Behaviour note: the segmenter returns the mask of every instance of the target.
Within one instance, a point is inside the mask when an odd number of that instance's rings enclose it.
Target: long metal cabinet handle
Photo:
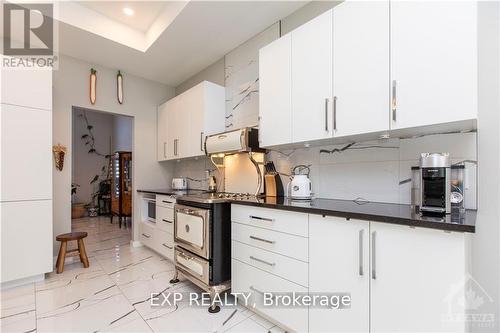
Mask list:
[[[327,131],[329,130],[328,123],[328,110],[329,98],[325,98],[324,113],[325,111],[325,131],[329,132]]]
[[[173,249],[173,247],[169,246],[164,243],[162,243],[162,247],[163,246],[169,249]]]
[[[163,153],[165,159],[166,157],[166,142],[163,142]]]
[[[397,109],[397,84],[396,80],[393,80],[392,83],[392,100],[391,104],[392,112],[392,120],[395,121],[396,121],[397,117],[397,113],[396,115]]]
[[[337,96],[334,96],[333,99],[333,128],[336,132],[337,128]]]
[[[249,217],[252,219],[262,220],[272,222],[274,222],[274,219],[261,217],[257,216],[250,215]]]
[[[364,233],[364,229],[361,229],[359,232],[359,242],[358,247],[359,255],[358,259],[359,263],[359,275],[362,276],[364,275],[363,264],[363,243]]]
[[[143,236],[147,238],[150,238],[152,236],[142,233],[142,237]]]
[[[255,240],[268,243],[270,244],[274,244],[276,242],[274,241],[273,241],[265,239],[250,235],[249,238]]]
[[[203,144],[203,138],[204,132],[200,132],[200,150],[203,151],[204,151]]]
[[[372,279],[376,280],[376,233],[374,230],[371,235],[372,236],[371,245],[372,263]]]
[[[164,219],[161,220],[167,223],[172,223],[174,222]]]
[[[251,256],[249,256],[249,258],[255,261],[271,266],[275,266],[275,263],[272,263],[258,258]]]

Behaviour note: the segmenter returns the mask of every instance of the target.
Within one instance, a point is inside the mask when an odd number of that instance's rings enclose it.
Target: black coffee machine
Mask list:
[[[449,154],[450,153],[422,153],[420,159],[421,181],[421,201],[420,212],[424,215],[442,216],[451,213],[450,190],[451,164]]]

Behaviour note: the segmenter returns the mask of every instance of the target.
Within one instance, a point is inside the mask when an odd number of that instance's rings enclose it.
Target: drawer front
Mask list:
[[[156,225],[157,229],[173,234],[174,222],[174,212],[173,208],[168,208],[160,206],[156,206]]]
[[[267,250],[306,262],[308,261],[308,238],[283,233],[270,230],[232,222],[232,239],[252,246]]]
[[[247,245],[236,241],[232,241],[232,258],[237,259],[248,264],[256,267],[279,276],[283,278],[294,282],[303,286],[308,286],[308,264],[304,262],[300,261],[274,253]]]
[[[159,206],[173,209],[176,201],[176,199],[170,196],[166,195],[156,195],[156,205]]]
[[[308,289],[258,269],[234,259],[232,261],[232,292],[247,293],[251,293],[248,306],[251,308],[255,302],[255,310],[273,319],[282,325],[294,331],[301,332],[307,332],[308,328],[308,307],[280,307],[278,308],[262,306],[262,292],[290,293],[294,292],[307,293]]]
[[[174,247],[173,234],[164,231],[158,230],[155,231],[154,242],[154,247],[155,251],[156,251],[163,256],[173,261],[174,255]]]
[[[308,215],[303,213],[291,212],[281,210],[255,207],[233,204],[231,208],[232,221],[245,224],[264,228],[296,235],[306,237],[308,237]]]
[[[151,248],[155,247],[154,246],[154,243],[155,227],[150,225],[146,222],[142,222],[140,225],[140,240],[142,244]]]
[[[180,248],[176,247],[174,253],[176,266],[185,271],[197,279],[198,279],[208,285],[210,276],[209,278],[210,271],[209,262],[192,254],[191,253]]]

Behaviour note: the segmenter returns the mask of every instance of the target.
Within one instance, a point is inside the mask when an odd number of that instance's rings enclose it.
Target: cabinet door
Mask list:
[[[475,1],[393,1],[391,5],[391,78],[393,86],[393,106],[391,128],[396,129],[456,121],[477,118],[477,5]]]
[[[464,322],[460,320],[446,320],[448,315],[461,317],[464,313],[459,304],[464,296],[463,282],[465,277],[465,247],[463,233],[448,233],[438,230],[420,228],[412,229],[407,226],[402,226],[371,222],[371,332],[438,332],[443,331],[464,332]]]
[[[0,120],[1,134],[0,166],[1,182],[0,201],[33,200],[52,199],[52,153],[51,149],[52,143],[52,111],[28,108],[12,105],[2,104]]]
[[[178,135],[178,128],[176,125],[178,121],[178,116],[179,112],[178,109],[180,106],[180,100],[177,96],[167,102],[166,107],[166,127],[167,131],[166,136],[166,159],[169,160],[177,158],[176,154],[178,151],[178,143],[177,139]]]
[[[293,142],[300,142],[327,138],[332,137],[332,75],[333,71],[332,52],[333,37],[332,30],[332,11],[330,10],[291,32],[292,44],[292,132]]]
[[[1,92],[0,97],[2,103],[29,107],[50,110],[52,109],[52,69],[20,70],[10,70],[6,69],[1,71]],[[2,55],[2,58],[11,58]]]
[[[184,110],[183,115],[185,120],[189,126],[188,135],[182,135],[182,140],[180,143],[184,149],[183,153],[184,153],[183,157],[189,157],[200,156],[204,154],[202,150],[202,138],[204,134],[204,124],[205,120],[204,116],[205,110],[204,106],[206,102],[205,97],[205,90],[203,84],[201,84],[183,93],[183,108]],[[181,126],[184,124],[178,124]]]
[[[41,200],[37,201],[27,201],[5,202],[0,203],[1,245],[1,260],[2,264],[1,277],[1,282],[5,282],[33,276],[49,272],[53,270],[53,261],[52,204],[52,200]]]
[[[333,9],[333,72],[333,93],[335,97],[334,134],[337,137],[389,130],[390,97],[389,92],[389,1],[345,1]]]
[[[260,146],[263,147],[292,143],[292,102],[291,89],[292,85],[291,76],[291,34],[287,34],[260,50],[259,57],[259,117],[260,121],[259,128],[259,134]]]
[[[175,158],[180,158],[191,157],[191,149],[190,145],[193,141],[191,139],[190,123],[191,119],[190,115],[191,109],[196,103],[191,100],[188,95],[184,94],[177,97],[176,115],[176,119],[174,124],[176,132],[176,137],[177,141],[176,152]]]
[[[157,120],[157,157],[158,161],[163,161],[167,159],[167,137],[168,125],[167,120],[168,122],[167,113],[167,102],[158,107]]]
[[[309,332],[368,332],[369,326],[369,222],[335,217],[323,217],[319,215],[309,215],[310,236],[309,241],[310,252],[309,261],[309,287],[311,293],[317,293],[323,295],[327,293],[351,293],[351,309],[328,309],[311,307],[309,311]]]

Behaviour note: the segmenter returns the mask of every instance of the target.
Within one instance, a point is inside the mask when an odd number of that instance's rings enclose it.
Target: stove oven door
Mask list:
[[[209,259],[209,236],[210,214],[210,210],[200,208],[181,205],[175,205],[174,234],[174,242],[181,247],[191,252],[204,258]]]

